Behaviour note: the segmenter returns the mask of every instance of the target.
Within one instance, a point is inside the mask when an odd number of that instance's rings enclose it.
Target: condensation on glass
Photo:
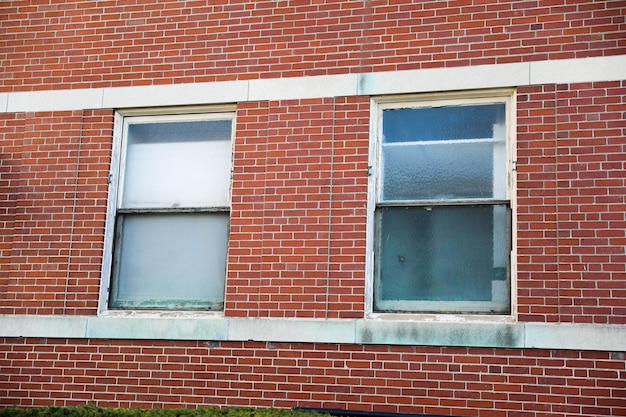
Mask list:
[[[393,108],[382,110],[382,132],[379,167],[377,206],[375,212],[374,311],[478,313],[508,313],[510,309],[509,261],[510,247],[510,205],[507,199],[506,160],[506,106],[504,102],[433,107]]]
[[[111,308],[221,309],[223,305],[229,220],[229,191],[230,187],[232,119],[187,120],[144,118],[128,118],[125,123],[114,249],[113,274],[110,302]]]

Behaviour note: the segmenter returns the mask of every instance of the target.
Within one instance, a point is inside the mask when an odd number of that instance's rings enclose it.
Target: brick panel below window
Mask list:
[[[109,407],[181,407],[212,406],[316,407],[371,411],[476,416],[615,416],[626,415],[626,358],[624,353],[498,349],[297,344],[246,342],[187,342],[96,340],[51,340],[33,339],[1,339],[0,353],[0,404],[26,406],[94,404]]]

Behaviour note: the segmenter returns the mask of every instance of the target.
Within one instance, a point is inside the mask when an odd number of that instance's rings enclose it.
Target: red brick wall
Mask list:
[[[518,89],[517,181],[518,237],[518,284],[519,318],[523,321],[601,323],[626,324],[626,252],[626,198],[626,151],[624,138],[626,127],[624,119],[626,83],[616,81],[595,83],[527,87]]]
[[[209,342],[29,339],[4,339],[0,345],[1,405],[72,405],[92,401],[105,406],[153,406],[238,405],[282,407],[303,406],[476,416],[626,416],[626,361],[623,353],[501,349]],[[248,103],[238,104],[226,316],[347,318],[363,316],[369,100],[365,97]],[[624,86],[619,82],[520,87],[517,98],[517,276],[519,320],[624,324],[625,247]],[[95,314],[99,286],[108,171],[111,158],[112,111],[72,111],[3,116],[2,129],[2,221],[6,229],[2,238],[2,313],[59,314]]]
[[[13,245],[16,203],[17,198],[21,153],[23,131],[24,129],[22,115],[9,114],[0,116],[0,299],[5,297],[8,291],[9,273],[12,262],[11,252]]]
[[[624,54],[626,42],[623,1],[483,1],[473,0],[437,1],[343,0],[321,1],[138,1],[121,6],[116,1],[40,0],[0,2],[0,35],[3,45],[0,55],[3,71],[0,81],[0,91],[10,91],[156,84],[379,71],[516,62]]]
[[[229,256],[229,276],[227,281],[226,314],[236,316],[342,318],[363,317],[365,278],[365,242],[369,132],[369,97],[352,98],[295,100],[279,102],[245,103],[238,108],[234,162],[233,194]]]
[[[626,5],[621,1],[563,0],[511,1],[166,1],[47,1],[0,1],[0,92],[201,82],[351,73],[622,55],[626,53]],[[90,401],[109,406],[194,406],[198,405],[305,406],[476,416],[626,416],[626,362],[624,353],[502,349],[213,342],[30,339],[15,338],[0,342],[0,405],[73,405]],[[365,253],[370,109],[369,97],[329,98],[238,103],[225,315],[243,317],[362,318],[365,310]],[[625,81],[519,87],[517,91],[516,144],[516,293],[519,322],[626,324],[626,122]],[[114,109],[0,114],[0,314],[96,315],[100,285]]]
[[[317,407],[468,416],[626,416],[626,361],[623,353],[462,348],[263,343],[152,342],[96,340],[9,339],[0,344],[0,368],[4,377],[0,392],[5,405],[76,405],[92,401],[103,406],[120,407],[194,407],[199,404],[278,407]]]
[[[369,111],[368,97],[248,103],[238,105],[234,161],[232,214],[225,314],[229,316],[270,317],[362,318],[365,304],[365,252]],[[517,148],[517,278],[519,319],[523,321],[625,324],[626,320],[625,294],[626,278],[626,200],[623,96],[626,89],[618,82],[527,87],[518,89]],[[7,208],[3,215],[7,226],[14,225],[14,233],[3,234],[4,288],[1,313],[60,314],[92,314],[96,313],[101,269],[107,186],[112,140],[112,111],[29,114],[6,118],[3,146],[12,160],[2,168],[10,174],[2,181]]]
[[[4,171],[0,195],[6,198],[7,209],[3,214],[4,222],[9,228],[5,234],[2,254],[4,290],[0,296],[0,313],[29,314],[83,314],[96,312],[100,280],[107,195],[107,176],[110,168],[112,136],[112,111],[74,111],[18,115],[17,128],[8,123],[9,132],[0,139],[4,170],[8,174],[5,181]]]

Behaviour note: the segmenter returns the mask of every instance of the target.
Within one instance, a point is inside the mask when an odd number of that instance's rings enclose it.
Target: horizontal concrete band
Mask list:
[[[626,55],[604,57],[445,68],[302,77],[259,79],[255,80],[125,87],[55,90],[24,92],[0,93],[0,113],[8,113],[67,110],[151,107],[223,103],[364,95],[364,96],[509,87],[550,84],[621,80],[626,79]]]
[[[0,315],[0,337],[76,338],[82,339],[190,340],[291,342],[296,343],[380,344],[401,345],[556,349],[577,350],[622,351],[626,348],[626,325],[552,324],[537,323],[429,322],[410,320],[335,319],[331,320],[315,319],[229,318],[214,315],[178,317],[147,316],[139,317],[131,315],[121,317],[83,316]]]

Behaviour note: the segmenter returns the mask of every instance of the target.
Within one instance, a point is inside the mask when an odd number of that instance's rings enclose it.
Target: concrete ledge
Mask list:
[[[529,81],[531,85],[549,84],[556,83],[571,83],[619,80],[625,79],[626,65],[626,55],[620,55],[598,58],[572,59],[553,61],[539,61],[530,63],[530,77]]]
[[[8,93],[6,113],[45,111],[63,111],[89,109],[97,109],[102,108],[102,101],[104,90],[99,88],[93,89],[55,90]]]
[[[241,102],[248,100],[248,81],[233,81],[231,82],[180,84],[147,86],[107,88],[103,91],[102,108],[124,108],[191,105]]]
[[[165,106],[176,106],[272,100],[314,98],[363,95],[380,95],[511,87],[546,84],[621,80],[626,79],[626,55],[617,56],[504,64],[486,65],[415,70],[265,79],[203,83],[103,88],[0,93],[0,113],[90,109],[113,109]]]
[[[599,325],[577,324],[566,324],[528,323],[524,325],[525,327],[525,336],[524,346],[530,348],[550,349],[583,350],[626,351],[626,325]]]
[[[355,74],[343,74],[339,75],[335,75],[304,77],[282,78],[253,80],[249,81],[249,94],[247,101],[279,100],[288,99],[299,99],[346,96],[353,96],[357,95],[358,76]]]
[[[358,95],[377,95],[432,92],[511,87],[529,85],[529,63],[520,63],[518,64],[486,65],[466,67],[458,67],[388,72],[378,72],[361,74]]]
[[[423,322],[413,321],[376,321],[362,320],[357,322],[357,332],[356,343],[363,344],[389,344],[412,345],[441,346],[486,347],[517,348],[524,348],[524,325],[520,324],[486,323]]]
[[[315,319],[228,318],[212,314],[195,314],[178,316],[174,313],[145,315],[81,316],[0,315],[0,337],[22,337],[98,339],[198,340],[225,341],[253,341],[307,343],[373,344],[510,348],[527,348],[572,350],[623,351],[626,346],[626,325],[551,324],[537,323],[467,322],[402,320],[336,319],[331,320]]]
[[[62,338],[84,338],[86,334],[87,321],[90,318],[86,316],[45,316],[23,315],[0,315],[0,335],[4,337],[39,337]]]
[[[175,340],[228,340],[228,321],[218,317],[209,317],[201,319],[167,317],[169,318],[127,317],[89,317],[84,338],[129,339],[152,339]]]
[[[228,340],[248,341],[246,340],[281,342],[324,343],[341,343],[348,344],[355,343],[355,320],[322,320],[294,319],[273,319],[251,318],[249,319],[228,319],[230,324],[229,329]]]

